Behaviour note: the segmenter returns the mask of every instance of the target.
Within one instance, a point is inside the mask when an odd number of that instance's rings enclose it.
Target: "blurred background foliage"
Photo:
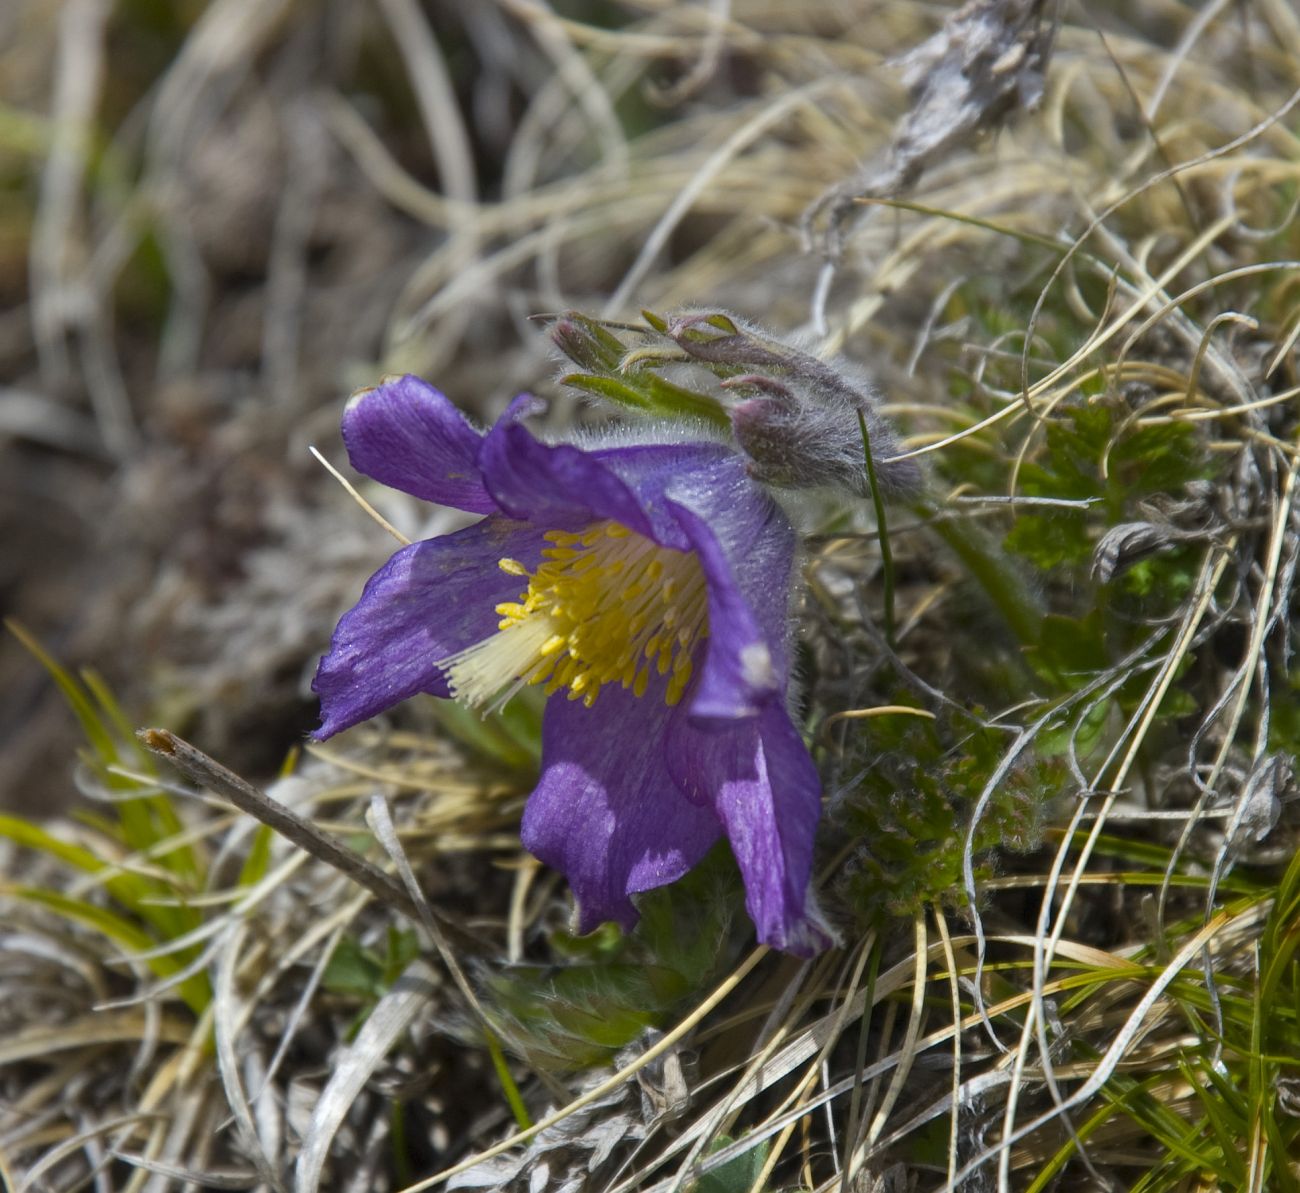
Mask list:
[[[1293,1189],[1300,1001],[1294,760],[1300,741],[1292,596],[1300,528],[1294,499],[1300,324],[1300,17],[1289,0],[1051,4],[596,0],[9,0],[0,14],[0,605],[26,627],[0,639],[0,775],[5,957],[0,1016],[0,1173],[57,1188],[232,1183],[397,1189],[582,1096],[592,1103],[464,1177],[499,1187],[769,1189],[893,1189],[982,1188]],[[347,392],[392,371],[417,371],[484,420],[525,387],[553,399],[549,429],[603,416],[588,400],[716,417],[720,378],[665,356],[661,319],[685,308],[736,311],[870,382],[927,472],[925,490],[878,522],[870,503],[809,497],[798,707],[827,785],[820,890],[844,945],[808,966],[753,954],[726,851],[647,903],[638,933],[570,936],[564,887],[519,853],[516,823],[538,759],[538,708],[523,701],[487,722],[426,700],[298,760],[294,750],[316,719],[307,681],[334,622],[391,545],[306,452],[341,460],[337,423]],[[249,820],[178,790],[130,744],[132,723],[166,723],[380,863],[394,850],[366,813],[384,799],[451,951]],[[456,517],[366,485],[365,496],[412,539],[452,529]],[[601,1084],[651,1050],[634,1083]]]

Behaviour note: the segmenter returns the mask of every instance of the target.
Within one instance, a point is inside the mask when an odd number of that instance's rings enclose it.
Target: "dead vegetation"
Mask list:
[[[15,1190],[529,1188],[562,1190],[1296,1189],[1296,816],[1291,772],[1300,734],[1293,656],[1300,315],[1300,18],[1286,0],[1106,4],[634,3],[188,3],[26,0],[0,10],[0,449],[4,603],[62,658],[98,666],[136,720],[175,728],[398,878],[418,913],[413,920],[137,753],[95,684],[77,688],[93,754],[74,771],[61,698],[14,639],[0,643],[7,806],[78,802],[92,816],[45,829],[6,817],[0,883],[0,1175]],[[340,458],[335,428],[346,392],[387,372],[417,371],[484,417],[526,386],[556,397],[555,424],[580,416],[537,315],[575,309],[620,320],[687,307],[724,307],[867,367],[930,479],[925,502],[891,512],[893,622],[870,508],[810,509],[804,710],[828,786],[823,888],[845,944],[808,964],[750,950],[722,869],[663,901],[631,944],[566,938],[564,888],[519,852],[516,830],[536,742],[529,716],[481,724],[423,704],[279,769],[315,715],[305,682],[334,620],[389,544],[306,453],[309,442]],[[410,538],[446,529],[391,492],[364,494]]]

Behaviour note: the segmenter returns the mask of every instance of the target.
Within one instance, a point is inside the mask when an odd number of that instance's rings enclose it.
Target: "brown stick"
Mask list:
[[[149,750],[165,758],[190,781],[226,798],[240,810],[262,822],[319,860],[331,866],[387,904],[417,922],[424,922],[419,909],[401,884],[304,818],[266,795],[189,743],[165,729],[141,729],[136,735]]]

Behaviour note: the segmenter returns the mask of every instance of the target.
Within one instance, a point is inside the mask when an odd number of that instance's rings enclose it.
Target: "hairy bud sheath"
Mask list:
[[[749,459],[751,475],[765,483],[788,488],[836,486],[866,497],[869,486],[863,453],[862,422],[866,424],[877,480],[886,496],[904,496],[920,488],[921,471],[914,461],[892,459],[903,451],[893,430],[878,412],[878,395],[865,379],[849,379],[845,367],[837,368],[795,348],[769,338],[732,315],[712,312],[680,316],[669,321],[668,334],[687,354],[705,363],[754,370],[725,380],[722,385],[742,399],[729,409],[736,444]]]

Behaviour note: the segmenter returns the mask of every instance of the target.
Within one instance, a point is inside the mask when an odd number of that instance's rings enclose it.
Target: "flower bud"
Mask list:
[[[862,496],[870,495],[862,428],[866,426],[877,483],[887,496],[903,496],[918,490],[922,472],[912,459],[894,459],[903,451],[891,426],[878,414],[878,392],[863,378],[848,379],[849,365],[834,366],[791,346],[769,338],[725,312],[708,312],[679,316],[669,322],[667,334],[689,355],[711,365],[755,370],[727,378],[721,385],[742,398],[729,409],[735,442],[750,461],[752,476],[773,486],[795,488],[835,486]]]

